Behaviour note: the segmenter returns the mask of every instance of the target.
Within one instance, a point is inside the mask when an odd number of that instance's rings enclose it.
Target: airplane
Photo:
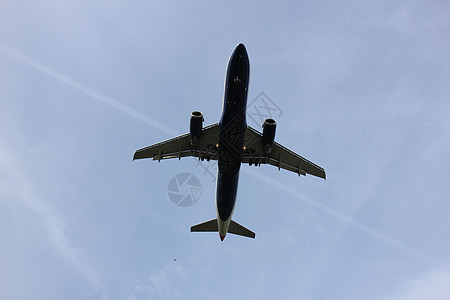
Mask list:
[[[225,81],[222,116],[218,123],[203,127],[204,118],[202,112],[198,111],[192,112],[190,118],[190,132],[168,140],[140,149],[135,152],[133,160],[151,158],[159,162],[164,159],[187,157],[191,156],[196,157],[203,161],[218,160],[218,166],[216,188],[216,218],[191,227],[191,232],[218,232],[221,241],[223,241],[227,233],[248,237],[255,238],[255,233],[232,220],[232,216],[235,208],[241,162],[256,166],[268,164],[297,173],[298,176],[308,174],[327,179],[324,169],[297,154],[274,141],[276,129],[276,121],[271,118],[266,119],[262,126],[262,134],[246,124],[246,113],[250,68],[248,55],[245,46],[241,43],[236,46],[228,61]]]

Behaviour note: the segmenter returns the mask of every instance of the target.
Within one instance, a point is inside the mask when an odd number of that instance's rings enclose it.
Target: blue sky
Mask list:
[[[157,1],[146,3],[138,1],[5,1],[0,3],[0,243],[0,299],[8,299],[330,299],[450,299],[450,220],[447,215],[450,208],[450,120],[450,37],[449,3],[445,1],[342,1],[255,2]],[[221,243],[217,234],[190,234],[189,226],[214,218],[215,183],[192,158],[157,163],[150,160],[131,162],[134,150],[188,131],[190,112],[201,109],[207,125],[218,121],[221,115],[224,76],[228,57],[238,42],[246,44],[251,66],[249,102],[263,92],[280,107],[276,140],[326,169],[327,182],[310,176],[303,177],[268,166],[257,168],[243,165],[234,220],[256,232],[256,240],[230,235]],[[193,173],[202,183],[202,196],[194,206],[179,208],[170,202],[166,189],[173,176],[185,172]]]

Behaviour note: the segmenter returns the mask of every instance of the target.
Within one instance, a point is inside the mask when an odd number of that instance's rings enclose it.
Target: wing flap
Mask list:
[[[217,123],[204,128],[202,132],[202,136],[196,148],[191,145],[189,133],[143,148],[136,151],[132,160],[151,158],[159,161],[165,159],[177,158],[180,159],[184,157],[192,156],[201,158],[217,160],[218,156],[216,144],[218,144],[219,138],[219,133],[220,129]]]
[[[242,159],[242,162],[256,165],[265,164],[269,164],[278,167],[278,169],[284,169],[298,174],[299,176],[309,174],[325,179],[326,175],[324,169],[299,155],[288,149],[275,141],[271,153],[265,153],[262,141],[262,134],[249,126],[248,125],[245,135],[245,141],[244,139],[245,148]]]

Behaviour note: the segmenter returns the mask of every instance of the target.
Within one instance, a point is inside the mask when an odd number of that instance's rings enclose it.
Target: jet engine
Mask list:
[[[265,150],[266,154],[271,152],[274,141],[276,129],[276,121],[273,119],[269,118],[264,121],[263,128],[263,134],[262,138],[263,146]]]
[[[195,111],[191,113],[190,124],[190,137],[191,145],[193,146],[197,145],[198,141],[200,140],[202,131],[203,123],[204,120],[202,112],[198,111]]]

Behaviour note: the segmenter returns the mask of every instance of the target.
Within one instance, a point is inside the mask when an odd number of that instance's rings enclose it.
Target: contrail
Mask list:
[[[89,87],[70,77],[50,67],[43,64],[35,59],[24,54],[4,44],[0,43],[0,52],[1,52],[43,73],[82,92],[98,101],[105,103],[113,108],[168,134],[173,135],[179,135],[179,132],[149,117],[122,103],[117,100]],[[248,173],[252,175],[264,182],[276,188],[282,192],[288,193],[298,198],[312,206],[329,215],[336,217],[342,221],[355,227],[378,239],[401,249],[431,264],[438,264],[436,260],[418,250],[411,247],[402,242],[364,224],[350,217],[327,205],[321,203],[308,196],[299,194],[295,189],[261,174],[255,174],[253,171]]]
[[[0,173],[1,179],[6,178],[6,180],[0,184],[0,198],[21,203],[38,215],[41,220],[45,229],[45,233],[48,237],[51,244],[62,257],[68,261],[81,276],[85,280],[97,291],[100,293],[101,299],[108,299],[107,291],[103,280],[86,255],[72,244],[64,229],[65,225],[50,206],[38,196],[36,194],[31,183],[26,177],[21,169],[21,161],[17,156],[14,151],[10,151],[5,145],[0,145]]]
[[[394,238],[393,238],[382,232],[372,228],[337,210],[310,197],[283,183],[256,172],[251,172],[247,169],[244,169],[245,172],[262,181],[266,184],[275,187],[275,188],[301,200],[313,207],[346,223],[351,225],[364,232],[378,239],[401,249],[402,249],[410,254],[419,258],[431,264],[439,264],[436,260],[414,248],[409,246],[402,242]]]
[[[130,116],[166,133],[172,135],[180,135],[177,131],[167,126],[156,120],[151,118],[111,97],[106,95],[99,91],[91,88],[69,76],[60,72],[17,50],[0,42],[0,52],[14,59],[23,63],[28,66],[77,90],[78,90],[94,99]]]

